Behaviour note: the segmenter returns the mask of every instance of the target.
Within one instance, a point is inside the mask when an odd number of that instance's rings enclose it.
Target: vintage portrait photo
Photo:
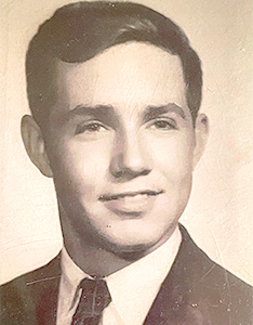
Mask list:
[[[251,0],[212,1],[152,0],[129,1],[11,0],[1,2],[1,152],[0,303],[0,325],[253,325],[253,204],[253,133],[253,41],[253,4]]]

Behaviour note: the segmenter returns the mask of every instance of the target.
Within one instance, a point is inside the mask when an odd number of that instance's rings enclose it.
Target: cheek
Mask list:
[[[186,134],[180,134],[180,135],[164,139],[159,139],[155,141],[149,141],[150,149],[149,151],[150,159],[153,159],[153,163],[155,168],[159,168],[161,172],[172,179],[175,179],[175,181],[180,181],[181,177],[183,179],[188,177],[192,171],[193,157],[193,153],[194,147],[190,137]]]
[[[96,144],[93,142],[86,143],[81,141],[69,141],[58,146],[57,150],[54,151],[53,164],[54,178],[60,183],[65,182],[64,186],[70,187],[74,190],[79,192],[83,189],[92,188],[93,190],[101,184],[107,175],[110,159],[110,151],[108,147],[103,144]]]

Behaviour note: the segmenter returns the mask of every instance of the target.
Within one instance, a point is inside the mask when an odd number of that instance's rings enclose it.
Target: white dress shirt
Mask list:
[[[135,262],[112,274],[105,278],[111,295],[112,301],[104,311],[99,325],[142,325],[159,291],[161,285],[168,273],[176,257],[181,241],[181,233],[177,227],[171,237],[161,246],[146,256]],[[57,325],[70,325],[74,313],[78,304],[81,293],[80,291],[77,301],[75,298],[77,287],[82,279],[90,276],[85,273],[72,261],[65,248],[62,249],[62,275],[60,283],[58,304],[57,313]]]

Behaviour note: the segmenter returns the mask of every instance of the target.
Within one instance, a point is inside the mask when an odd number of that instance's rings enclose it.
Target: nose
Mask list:
[[[137,133],[130,132],[127,134],[121,134],[116,137],[115,144],[113,151],[110,168],[110,172],[117,181],[126,181],[140,176],[144,176],[149,174],[151,170],[150,164],[151,162],[147,154],[147,149],[145,144]]]

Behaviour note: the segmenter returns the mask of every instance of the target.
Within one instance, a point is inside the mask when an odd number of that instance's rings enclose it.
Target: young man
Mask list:
[[[179,324],[252,324],[252,289],[247,285],[213,262],[194,244],[186,231],[178,222],[190,195],[193,171],[204,150],[208,132],[208,120],[204,114],[198,114],[201,100],[202,75],[199,58],[178,26],[162,15],[141,5],[129,3],[112,3],[103,1],[75,3],[57,10],[53,17],[42,25],[30,43],[26,60],[27,90],[32,116],[25,116],[22,121],[22,135],[27,152],[33,162],[45,176],[54,178],[64,241],[64,247],[60,255],[44,267],[14,280],[1,288],[1,324],[98,324],[102,325]]]

